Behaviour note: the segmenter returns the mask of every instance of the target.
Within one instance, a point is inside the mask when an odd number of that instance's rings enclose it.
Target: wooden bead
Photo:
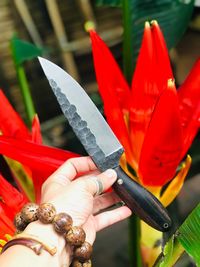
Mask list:
[[[80,261],[81,262],[83,262],[90,259],[92,252],[93,249],[90,243],[86,242],[84,242],[81,246],[76,248],[74,251],[74,257]]]
[[[60,213],[58,214],[54,217],[53,224],[55,231],[59,233],[64,233],[69,231],[72,226],[73,222],[73,221],[70,215],[69,215],[65,213]]]
[[[37,213],[38,209],[38,205],[35,203],[27,203],[22,209],[21,213],[21,217],[25,220],[24,221],[28,223],[38,220]]]
[[[23,218],[21,214],[21,212],[17,213],[14,219],[14,224],[18,232],[19,231],[23,231],[26,227],[28,224]]]
[[[41,203],[38,209],[38,219],[43,223],[47,224],[52,222],[56,214],[56,210],[54,206],[50,203],[43,203],[42,205]]]
[[[85,239],[86,235],[84,231],[81,227],[75,226],[74,226],[65,234],[65,238],[67,242],[67,243],[73,246],[81,246],[85,241]]]
[[[91,260],[89,260],[85,262],[83,262],[83,263],[77,260],[74,260],[72,263],[72,267],[92,267],[92,263]]]

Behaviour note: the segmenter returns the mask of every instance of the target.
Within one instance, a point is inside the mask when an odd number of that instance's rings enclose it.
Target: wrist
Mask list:
[[[30,223],[23,232],[25,234],[32,236],[34,236],[40,239],[45,243],[55,247],[57,248],[57,252],[54,256],[58,262],[63,263],[70,265],[72,252],[70,246],[67,246],[65,241],[62,235],[58,234],[53,228],[51,224],[44,224],[39,221],[35,221],[31,223]]]

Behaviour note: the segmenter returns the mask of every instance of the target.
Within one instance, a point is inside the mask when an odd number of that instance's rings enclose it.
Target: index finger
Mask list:
[[[87,157],[72,158],[68,160],[62,165],[60,166],[54,174],[59,174],[66,175],[69,180],[73,180],[75,177],[80,175],[97,169],[97,167],[89,156],[85,156]]]
[[[88,172],[96,170],[97,168],[91,158],[87,156],[87,157],[72,158],[68,160],[62,165],[46,180],[45,184],[49,184],[49,182],[55,182],[55,183],[64,185],[68,183],[74,179],[76,177]]]

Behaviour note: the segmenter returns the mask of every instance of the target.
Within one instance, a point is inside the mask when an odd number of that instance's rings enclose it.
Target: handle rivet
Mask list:
[[[120,186],[121,185],[123,184],[123,180],[122,179],[118,179],[117,182]]]
[[[169,228],[169,224],[168,223],[164,223],[163,226],[165,229]]]

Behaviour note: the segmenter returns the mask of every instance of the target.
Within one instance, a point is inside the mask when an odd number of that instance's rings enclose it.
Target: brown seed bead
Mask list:
[[[42,205],[41,203],[38,209],[38,219],[43,223],[47,224],[52,222],[56,214],[56,210],[54,206],[50,203],[43,203]]]
[[[69,215],[65,213],[60,213],[58,214],[54,217],[53,224],[55,231],[59,233],[64,233],[69,231],[72,226],[73,222],[73,221],[70,215]]]
[[[72,263],[72,267],[92,267],[92,263],[91,260],[89,260],[85,262],[83,262],[83,263],[77,260],[74,260]]]
[[[76,248],[74,252],[74,257],[80,261],[81,262],[83,262],[90,259],[92,252],[93,249],[90,243],[86,242],[84,242],[81,246]]]
[[[38,220],[37,213],[38,209],[38,205],[35,203],[28,203],[22,208],[21,213],[21,215],[24,220],[28,223]]]
[[[26,227],[28,223],[24,220],[21,214],[21,212],[17,213],[14,219],[14,224],[18,232],[19,231],[23,231]]]
[[[65,234],[65,238],[68,244],[69,243],[70,245],[77,246],[81,246],[85,241],[85,239],[86,235],[84,231],[81,227],[75,226],[74,226]]]

